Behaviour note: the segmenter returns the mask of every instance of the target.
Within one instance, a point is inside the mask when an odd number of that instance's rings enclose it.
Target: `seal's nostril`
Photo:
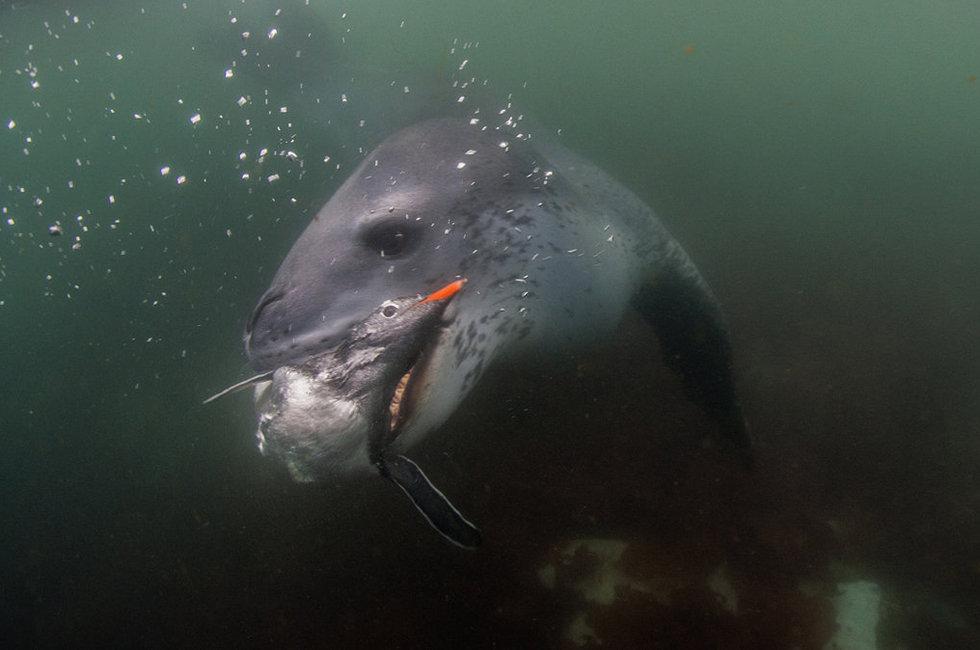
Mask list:
[[[246,325],[245,331],[246,335],[250,335],[252,333],[254,326],[260,317],[264,309],[269,306],[269,305],[282,299],[285,293],[277,292],[275,293],[267,293],[263,298],[255,309]]]

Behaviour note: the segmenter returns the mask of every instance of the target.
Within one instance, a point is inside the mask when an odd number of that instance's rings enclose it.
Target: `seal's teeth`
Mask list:
[[[389,405],[389,431],[394,431],[401,423],[401,403],[412,374],[412,369],[409,369],[400,379],[396,387],[391,401]]]

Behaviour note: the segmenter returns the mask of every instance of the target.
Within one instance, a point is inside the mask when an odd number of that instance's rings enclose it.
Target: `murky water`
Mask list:
[[[4,2],[0,7],[0,422],[5,444],[0,460],[0,637],[14,645],[243,643],[248,645],[399,646],[814,647],[969,647],[980,644],[980,218],[980,41],[974,36],[980,13],[974,3],[664,3],[615,6],[590,2],[187,2]],[[484,548],[470,553],[445,544],[379,481],[358,480],[314,487],[297,485],[254,450],[254,415],[244,395],[201,408],[201,399],[247,374],[240,341],[246,317],[307,220],[372,147],[397,128],[437,115],[472,114],[522,116],[604,167],[650,203],[696,259],[730,317],[743,400],[756,442],[756,468],[747,474],[720,451],[701,444],[711,426],[662,364],[652,331],[635,317],[594,349],[495,369],[439,434],[416,453],[486,533]]]

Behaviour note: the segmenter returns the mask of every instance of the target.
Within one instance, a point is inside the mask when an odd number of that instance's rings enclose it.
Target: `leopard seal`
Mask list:
[[[433,290],[451,278],[467,278],[467,287],[449,308],[452,318],[414,366],[404,396],[403,415],[393,447],[406,450],[441,426],[478,384],[490,366],[534,350],[568,350],[613,334],[627,309],[635,309],[654,327],[667,365],[678,373],[689,394],[717,422],[720,433],[744,459],[750,459],[750,442],[735,386],[729,330],[715,296],[686,252],[642,200],[593,164],[559,145],[482,125],[478,120],[444,119],[425,121],[392,134],[372,151],[318,212],[293,245],[247,322],[243,342],[251,367],[264,374],[335,346],[385,298]]]

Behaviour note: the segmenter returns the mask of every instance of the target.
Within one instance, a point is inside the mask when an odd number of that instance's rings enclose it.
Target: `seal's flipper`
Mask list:
[[[406,457],[399,455],[384,459],[377,464],[383,476],[392,480],[408,496],[430,524],[434,528],[451,542],[464,548],[473,549],[481,545],[482,537],[480,531],[457,510],[442,492],[437,489],[415,463]]]
[[[689,395],[707,410],[720,425],[722,435],[733,444],[746,465],[751,465],[751,443],[736,392],[733,373],[730,334],[719,306],[712,292],[679,245],[674,244],[675,248],[669,257],[670,263],[660,269],[654,281],[646,284],[634,295],[633,303],[643,317],[652,325],[660,339],[666,364],[681,377]]]

